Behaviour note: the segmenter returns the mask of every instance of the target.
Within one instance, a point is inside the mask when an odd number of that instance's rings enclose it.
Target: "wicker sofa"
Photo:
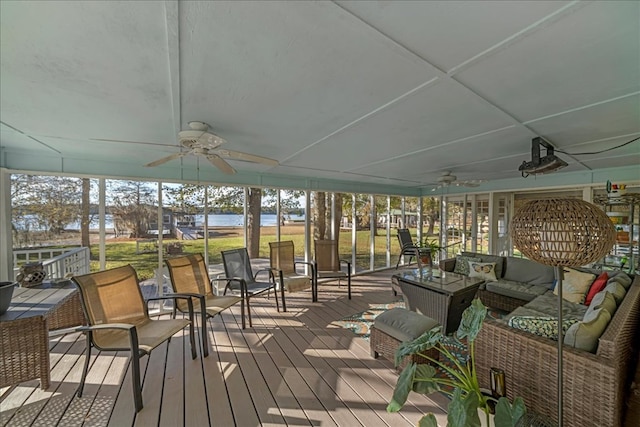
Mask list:
[[[563,422],[565,426],[595,427],[606,426],[618,427],[623,425],[626,399],[629,395],[629,385],[636,367],[640,334],[640,275],[635,277],[599,340],[595,353],[564,345],[563,351]],[[489,387],[489,372],[492,367],[503,369],[506,377],[508,397],[520,396],[525,400],[528,409],[547,416],[557,421],[557,341],[510,327],[503,321],[487,319],[476,340],[476,366],[481,387]],[[490,291],[501,287],[489,286],[487,282],[477,293],[485,305],[509,311],[526,311],[530,301]],[[452,271],[452,260],[442,260],[441,268]],[[550,301],[548,292],[538,298]],[[508,266],[511,258],[505,257],[503,267]],[[488,259],[481,262],[495,262]]]

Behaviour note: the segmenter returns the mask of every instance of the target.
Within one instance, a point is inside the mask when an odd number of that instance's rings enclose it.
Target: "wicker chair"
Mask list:
[[[235,296],[217,296],[213,294],[212,281],[209,277],[204,258],[201,254],[193,254],[182,257],[165,260],[170,276],[173,291],[182,295],[188,295],[192,296],[194,310],[199,310],[201,315],[201,333],[204,357],[209,356],[206,328],[206,319],[216,315],[239,302],[242,302],[241,314],[244,318],[244,304],[242,298]],[[184,313],[188,311],[188,305],[185,300],[179,299],[176,308]],[[224,279],[212,279],[215,281]]]
[[[249,322],[249,326],[252,327],[252,323],[250,305],[250,299],[254,296],[267,292],[268,295],[273,288],[275,297],[277,309],[279,313],[279,306],[274,273],[270,268],[258,270],[254,276],[248,253],[246,248],[240,248],[225,251],[221,251],[226,276],[223,280],[227,281],[224,292],[225,296],[228,290],[239,295],[246,303],[247,311]],[[268,281],[257,281],[257,276],[262,272],[268,272],[269,276]],[[286,311],[286,306],[284,290],[285,289],[281,288],[283,311]],[[242,325],[243,329],[246,327],[244,315],[242,317]]]
[[[88,325],[77,329],[85,333],[86,339],[86,353],[83,371],[77,395],[81,397],[90,362],[91,346],[103,351],[131,351],[131,362],[133,391],[136,413],[143,408],[141,388],[139,359],[183,329],[189,326],[192,358],[196,359],[196,351],[193,326],[193,305],[190,296],[177,295],[153,298],[148,300],[173,299],[184,298],[189,306],[189,320],[181,319],[151,320],[148,314],[148,308],[142,296],[136,271],[129,265],[86,275],[72,277],[72,281],[79,287],[83,307]]]
[[[282,241],[280,242],[269,242],[270,250],[270,263],[271,267],[277,274],[276,278],[286,291],[291,292],[296,292],[311,287],[312,291],[312,300],[315,293],[315,269],[313,263],[301,261],[295,261],[294,248],[294,241]],[[311,275],[301,274],[296,271],[296,267],[303,264],[308,265],[311,270]]]
[[[347,260],[340,260],[338,252],[338,244],[337,240],[315,240],[314,246],[315,258],[314,262],[316,291],[312,301],[317,301],[318,297],[317,292],[317,287],[318,279],[331,278],[337,278],[340,284],[340,279],[347,278],[348,282],[348,299],[351,299],[351,262]],[[341,263],[347,264],[347,273],[341,270]]]

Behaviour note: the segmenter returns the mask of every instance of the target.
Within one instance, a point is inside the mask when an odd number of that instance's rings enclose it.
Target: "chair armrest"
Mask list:
[[[148,309],[148,303],[151,301],[170,299],[174,300],[174,316],[175,314],[175,303],[177,299],[184,299],[187,301],[189,313],[189,318],[192,323],[194,320],[194,313],[192,297],[200,298],[201,306],[204,305],[204,297],[198,294],[182,293],[174,293],[172,294],[168,294],[163,296],[155,297],[148,298],[145,302],[147,305],[147,311]]]
[[[100,330],[116,329],[120,330],[124,330],[128,332],[129,336],[130,349],[133,353],[133,349],[137,349],[138,353],[142,351],[139,347],[139,342],[138,337],[137,330],[136,326],[132,324],[118,323],[111,323],[105,324],[84,326],[74,329],[78,332],[82,332],[85,333],[87,341],[87,347],[92,340],[92,335],[93,331]]]
[[[314,276],[315,268],[315,263],[313,262],[301,261],[297,261],[295,262],[294,263],[294,269],[298,264],[302,264],[307,265],[311,268],[311,276]]]
[[[245,279],[238,277],[219,277],[217,278],[212,278],[211,281],[223,281],[221,280],[227,281],[227,285],[225,287],[225,293],[227,288],[231,282],[238,282],[240,285],[241,297],[244,298],[247,290],[247,287]]]
[[[269,268],[265,268],[257,270],[254,276],[254,279],[257,279],[258,275],[263,272],[268,272],[269,274],[269,279],[275,282],[275,273],[279,272],[279,270],[275,268],[267,267]]]

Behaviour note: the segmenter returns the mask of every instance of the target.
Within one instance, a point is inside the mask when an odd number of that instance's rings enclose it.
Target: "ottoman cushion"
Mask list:
[[[428,330],[440,325],[437,321],[423,315],[401,308],[394,308],[381,314],[375,318],[373,326],[386,334],[391,336],[402,342],[407,341],[411,341],[418,337]]]

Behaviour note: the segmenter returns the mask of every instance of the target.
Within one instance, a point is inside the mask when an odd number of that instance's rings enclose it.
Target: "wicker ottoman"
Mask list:
[[[372,357],[377,359],[379,355],[393,362],[395,357],[395,353],[400,344],[405,341],[410,341],[418,337],[428,330],[441,325],[432,318],[401,308],[394,308],[383,313],[376,318],[372,327],[370,337],[370,348]],[[401,370],[411,361],[415,363],[430,363],[429,360],[417,355],[413,355],[410,357],[406,357],[396,369]],[[429,357],[438,360],[438,351],[435,349],[430,349],[425,352]]]

